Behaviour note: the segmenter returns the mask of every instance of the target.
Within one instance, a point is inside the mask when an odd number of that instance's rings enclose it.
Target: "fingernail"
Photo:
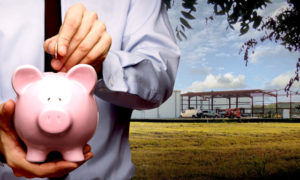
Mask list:
[[[6,112],[5,107],[6,103],[5,103],[1,106],[1,110],[4,115]]]
[[[51,47],[50,49],[51,45],[50,47],[51,43],[49,43],[48,48],[48,53],[51,54]]]
[[[65,67],[64,66],[61,70],[61,72],[66,72],[67,71]]]
[[[60,68],[61,64],[60,60],[54,59],[52,65],[56,68]]]
[[[85,156],[85,161],[87,161],[93,158],[93,156],[87,156],[86,158]]]
[[[59,48],[59,53],[61,56],[65,56],[67,52],[67,49],[65,45],[61,45]]]

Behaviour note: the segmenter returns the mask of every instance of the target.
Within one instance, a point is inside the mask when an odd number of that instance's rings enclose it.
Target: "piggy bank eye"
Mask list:
[[[58,97],[59,101],[63,101],[61,100],[63,99],[59,98]]]
[[[49,101],[52,99],[49,97],[46,99]]]

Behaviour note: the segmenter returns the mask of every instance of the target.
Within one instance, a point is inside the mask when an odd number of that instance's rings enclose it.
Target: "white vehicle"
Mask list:
[[[188,109],[184,110],[182,113],[181,111],[180,117],[185,117],[186,118],[190,117],[195,118],[197,117],[197,114],[198,110],[196,109]]]

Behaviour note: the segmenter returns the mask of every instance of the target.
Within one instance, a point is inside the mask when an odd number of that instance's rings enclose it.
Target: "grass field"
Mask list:
[[[300,179],[300,123],[150,123],[132,122],[130,129],[130,139],[132,154],[132,158],[137,170],[134,179],[238,179]]]

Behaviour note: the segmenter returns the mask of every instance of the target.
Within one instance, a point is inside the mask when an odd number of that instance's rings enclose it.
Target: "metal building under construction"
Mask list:
[[[300,97],[298,92],[287,92],[276,90],[269,90],[253,89],[251,90],[240,90],[220,91],[198,92],[188,92],[181,95],[181,111],[188,109],[211,110],[218,112],[224,111],[226,109],[235,108],[239,108],[243,113],[247,113],[254,117],[269,117],[273,118],[278,117],[283,117],[284,113],[288,112],[288,116],[295,118],[300,117],[299,108],[300,110]]]
[[[254,89],[250,90],[241,90],[219,91],[197,92],[189,92],[181,94],[181,91],[174,91],[170,98],[158,108],[147,110],[140,110],[142,111],[135,110],[132,115],[132,119],[155,119],[176,118],[180,118],[180,113],[187,109],[210,110],[219,113],[226,110],[226,109],[237,108],[243,113],[255,118],[257,117],[262,118],[300,118],[300,93],[291,91],[287,93],[282,90],[269,90]]]

